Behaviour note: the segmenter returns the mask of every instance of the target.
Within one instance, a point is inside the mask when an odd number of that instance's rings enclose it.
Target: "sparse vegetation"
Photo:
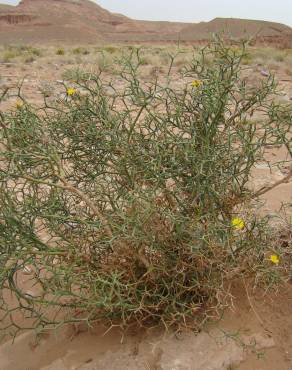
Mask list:
[[[15,110],[1,114],[0,201],[0,306],[6,331],[13,335],[21,329],[13,319],[14,313],[20,311],[32,319],[31,327],[39,330],[69,323],[102,321],[124,327],[133,323],[145,326],[161,323],[167,327],[199,325],[225,305],[229,294],[228,285],[235,278],[246,277],[278,283],[282,275],[291,269],[282,256],[281,245],[274,242],[275,237],[265,218],[261,218],[250,211],[250,205],[265,189],[255,192],[248,187],[252,169],[257,163],[265,161],[265,149],[283,145],[290,154],[291,106],[281,107],[272,100],[277,87],[272,76],[265,79],[259,87],[249,86],[241,77],[241,64],[246,53],[245,49],[234,51],[219,40],[192,58],[182,70],[179,88],[175,83],[172,72],[176,64],[171,53],[164,86],[157,81],[146,83],[141,77],[145,54],[134,47],[115,64],[109,50],[98,59],[99,74],[85,73],[75,69],[62,76],[71,83],[64,85],[64,95],[55,105],[45,97],[44,109],[36,109],[23,98]],[[18,282],[18,277],[26,268],[32,272],[33,292],[26,292]],[[114,69],[118,75],[119,84],[105,78],[103,73]],[[7,302],[6,291],[11,291],[18,303],[11,308]],[[261,120],[251,119],[256,111],[261,111]]]
[[[35,47],[23,45],[8,45],[4,47],[4,50],[1,59],[5,62],[9,62],[14,60],[17,58],[22,58],[25,62],[30,59],[31,60],[35,60],[35,58],[42,56],[42,51],[39,49]]]
[[[58,48],[56,51],[56,55],[60,55],[61,56],[65,55],[65,49],[63,48]]]
[[[90,54],[90,52],[87,48],[83,47],[77,47],[73,49],[72,52],[73,54],[78,55],[86,55]]]
[[[24,63],[32,63],[36,60],[32,55],[30,56],[26,56],[24,59]]]
[[[108,53],[110,54],[114,54],[120,51],[120,47],[112,46],[105,46],[103,50]]]
[[[113,75],[115,72],[114,60],[112,56],[112,55],[105,52],[101,52],[98,56],[96,62],[99,69],[103,72],[111,72]]]
[[[283,50],[271,48],[265,47],[267,48],[257,48],[253,47],[255,48],[250,48],[245,55],[243,59],[243,64],[248,64],[246,65],[255,64],[272,64],[276,63],[283,64],[286,60],[289,54],[289,51],[284,49]]]
[[[62,77],[64,80],[71,81],[81,80],[88,79],[90,78],[91,74],[89,73],[79,69],[80,68],[74,68],[70,69],[67,69],[67,70],[63,72]]]
[[[18,54],[11,50],[8,50],[4,52],[1,59],[2,59],[3,62],[10,62],[15,58],[19,55]]]

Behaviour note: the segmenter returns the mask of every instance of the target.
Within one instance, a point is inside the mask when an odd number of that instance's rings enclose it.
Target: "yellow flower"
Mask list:
[[[231,222],[232,226],[237,230],[241,230],[245,228],[245,223],[243,219],[239,218],[233,218]]]
[[[23,101],[19,100],[16,102],[16,109],[20,110],[24,105]]]
[[[74,88],[68,88],[67,90],[67,94],[68,96],[72,96],[76,94],[77,92],[78,91]]]
[[[275,264],[278,265],[280,262],[279,257],[276,255],[271,255],[270,257],[270,261]]]
[[[197,88],[201,87],[203,84],[204,83],[200,80],[193,80],[191,83],[192,87]]]

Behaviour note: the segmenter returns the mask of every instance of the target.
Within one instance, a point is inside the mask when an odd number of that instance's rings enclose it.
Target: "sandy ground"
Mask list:
[[[156,331],[141,331],[124,335],[116,328],[109,331],[102,327],[89,329],[71,327],[43,335],[37,341],[32,333],[26,333],[18,337],[12,346],[9,341],[0,347],[0,370],[154,370],[292,370],[292,285],[281,288],[278,294],[255,291],[239,282],[233,289],[234,306],[226,311],[221,321],[208,324],[200,334],[186,333],[178,335]],[[45,66],[37,64],[25,65],[0,65],[1,85],[15,86],[18,80],[24,77],[27,97],[37,103],[42,101],[38,86],[47,82],[54,85],[69,65],[52,62]],[[283,202],[291,204],[288,213],[292,214],[292,182],[280,186],[267,193],[262,199],[265,203],[261,212],[277,216]],[[268,168],[259,166],[254,173],[254,187],[260,187],[282,179],[285,174],[279,170],[272,173]],[[288,102],[292,96],[292,84],[280,70],[278,77],[283,94],[281,98]],[[284,155],[280,152],[270,154],[278,157]],[[252,73],[259,73],[255,66]],[[6,108],[12,103],[8,102]]]
[[[269,294],[264,296],[262,292],[251,292],[249,288],[249,299],[241,284],[234,290],[234,307],[226,311],[221,321],[210,324],[199,334],[185,333],[176,336],[170,333],[162,333],[155,331],[134,333],[123,336],[117,329],[113,329],[106,333],[106,329],[101,327],[78,332],[68,328],[43,336],[37,343],[33,334],[25,334],[17,338],[14,344],[6,343],[0,349],[0,370],[78,370],[224,370],[292,370],[292,286],[287,287],[277,295]]]

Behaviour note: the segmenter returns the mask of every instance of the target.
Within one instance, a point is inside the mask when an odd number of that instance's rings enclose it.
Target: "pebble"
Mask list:
[[[291,97],[287,96],[289,95],[284,95],[282,98],[283,101],[288,101],[292,100]]]
[[[262,76],[266,77],[270,76],[270,73],[264,70],[260,70],[262,71],[260,72]]]
[[[32,273],[32,269],[30,267],[26,266],[23,268],[23,274],[26,275],[30,275]]]
[[[25,292],[25,296],[27,296],[29,298],[33,298],[37,297],[37,296],[36,292],[32,291],[33,290],[29,290]]]

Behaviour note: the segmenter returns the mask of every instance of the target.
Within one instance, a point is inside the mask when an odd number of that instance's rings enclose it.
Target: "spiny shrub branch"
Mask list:
[[[22,99],[23,103],[17,110],[1,113],[0,202],[0,303],[3,329],[14,333],[22,328],[14,315],[20,310],[27,318],[31,328],[55,327],[63,323],[98,320],[124,326],[134,323],[149,325],[162,322],[167,328],[174,325],[196,326],[222,306],[227,295],[226,281],[241,274],[251,274],[264,264],[270,236],[265,227],[265,222],[255,216],[245,220],[243,230],[232,227],[232,217],[244,216],[246,208],[257,194],[249,185],[252,171],[257,163],[265,161],[265,149],[282,145],[290,152],[291,107],[280,107],[274,101],[276,85],[273,77],[265,78],[258,87],[250,86],[242,76],[241,61],[245,54],[245,48],[233,50],[218,39],[183,69],[179,85],[174,81],[172,64],[164,81],[146,82],[140,75],[141,64],[140,49],[134,50],[119,62],[120,75],[109,82],[100,71],[97,75],[82,73],[76,76],[73,89],[55,103],[46,98],[43,109],[35,108]],[[27,267],[32,272],[29,281],[33,287],[29,293],[20,279]],[[14,304],[10,303],[8,291],[13,293]]]

